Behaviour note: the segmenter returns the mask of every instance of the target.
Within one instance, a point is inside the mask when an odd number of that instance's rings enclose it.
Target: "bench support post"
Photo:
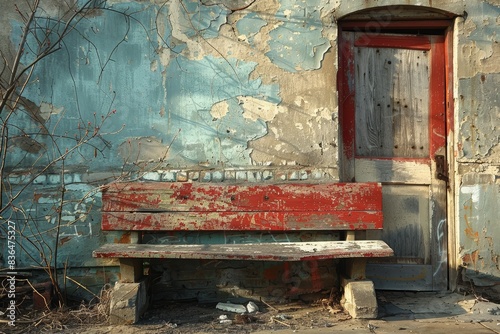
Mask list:
[[[366,270],[367,258],[350,258],[345,260],[345,276],[341,280],[343,291],[341,303],[344,308],[353,318],[364,319],[375,319],[378,315],[378,305],[374,286],[372,281],[366,279]],[[352,241],[356,239],[356,231],[347,231],[345,240]]]
[[[348,279],[355,280],[364,280],[366,277],[366,269],[367,259],[365,258],[352,258],[350,259],[346,259],[345,262],[345,274]]]
[[[134,283],[139,282],[142,277],[143,273],[143,268],[141,259],[120,258],[120,273],[121,275],[120,282],[125,283]]]

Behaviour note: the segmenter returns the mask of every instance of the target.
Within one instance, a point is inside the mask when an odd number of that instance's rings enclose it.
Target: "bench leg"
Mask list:
[[[365,258],[353,258],[349,259],[345,259],[345,274],[348,279],[355,280],[364,280],[366,277],[366,269],[367,259]]]
[[[133,324],[137,322],[148,307],[149,299],[149,278],[143,279],[143,261],[139,259],[120,258],[120,281],[116,283],[111,294],[109,323],[114,325],[123,324]]]
[[[143,273],[143,269],[142,260],[138,259],[120,258],[120,283],[135,283],[140,281],[142,277]]]
[[[353,318],[364,319],[375,319],[378,315],[378,306],[376,298],[375,289],[372,281],[366,279],[366,270],[367,258],[351,258],[349,259],[345,259],[345,277],[341,278],[341,283],[343,290],[343,294],[341,303],[344,308]],[[346,241],[351,241],[356,239],[356,231],[347,231],[346,236]]]
[[[139,321],[140,318],[147,309],[149,302],[149,279],[146,278],[140,282],[134,283],[122,283],[120,282],[116,283],[111,294],[109,323],[113,325],[133,324]]]

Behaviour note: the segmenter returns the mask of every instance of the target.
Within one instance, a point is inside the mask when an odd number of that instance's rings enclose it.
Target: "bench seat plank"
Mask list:
[[[229,260],[291,261],[316,260],[339,258],[374,257],[385,257],[393,255],[393,251],[385,242],[378,240],[357,240],[355,241],[329,241],[307,242],[267,243],[243,244],[209,244],[199,245],[195,244],[179,245],[137,244],[106,244],[93,252],[93,256],[99,258],[138,258],[145,259],[149,258],[168,259],[206,259]]]
[[[380,229],[383,218],[382,211],[330,211],[326,210],[319,212],[312,211],[268,212],[146,212],[102,212],[102,230],[145,231],[205,231],[228,230],[251,231],[282,231],[305,230],[357,230]]]

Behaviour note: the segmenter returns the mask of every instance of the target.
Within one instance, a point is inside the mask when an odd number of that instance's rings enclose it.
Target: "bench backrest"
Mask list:
[[[113,183],[102,192],[102,230],[143,231],[205,230],[209,231],[222,230],[247,231],[336,230],[355,230],[382,229],[383,225],[381,184],[375,183],[339,183],[317,184],[294,183],[278,184],[229,184],[174,182],[135,182],[131,183]]]

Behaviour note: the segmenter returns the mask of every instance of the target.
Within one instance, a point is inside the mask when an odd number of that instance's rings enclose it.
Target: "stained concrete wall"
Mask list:
[[[110,9],[96,11],[80,22],[61,44],[61,50],[40,62],[23,94],[22,107],[26,112],[13,114],[10,119],[12,136],[6,170],[12,170],[7,179],[13,190],[21,189],[31,179],[35,164],[40,169],[60,153],[75,146],[75,141],[98,128],[99,136],[70,153],[65,160],[55,164],[35,180],[15,203],[21,210],[2,214],[24,224],[27,211],[31,218],[24,229],[32,239],[41,230],[50,242],[42,247],[53,249],[57,240],[59,266],[85,267],[113,264],[95,261],[90,254],[99,244],[123,237],[99,231],[99,186],[132,170],[132,177],[148,180],[240,181],[267,182],[290,180],[339,181],[337,67],[337,20],[360,10],[392,5],[391,12],[404,17],[408,11],[402,5],[426,6],[456,17],[453,53],[454,129],[450,129],[450,163],[454,170],[450,196],[453,251],[450,256],[455,267],[464,268],[463,279],[479,284],[494,286],[500,276],[498,261],[498,241],[499,167],[498,46],[499,4],[495,1],[327,1],[323,0],[307,1],[158,1],[109,1]],[[1,15],[0,49],[11,59],[20,40],[22,22],[11,1],[0,0]],[[17,259],[20,267],[40,264],[39,248],[24,238],[24,250]],[[42,2],[41,16],[64,16],[65,9],[53,1]],[[61,183],[66,190],[60,227],[56,228],[56,210],[61,201]],[[26,53],[24,63],[34,58]],[[56,141],[46,133],[56,133]]]

